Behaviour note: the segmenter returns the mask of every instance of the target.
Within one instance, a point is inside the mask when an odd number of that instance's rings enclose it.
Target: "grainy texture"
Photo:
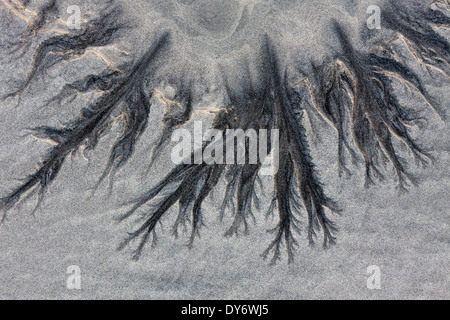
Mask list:
[[[450,59],[448,1],[374,1],[381,7],[382,29],[369,30],[366,25],[368,1],[182,1],[137,1],[133,6],[121,1],[106,1],[93,5],[64,1],[1,1],[6,33],[0,38],[3,78],[1,166],[2,254],[6,261],[1,270],[3,297],[76,297],[64,287],[65,268],[73,264],[82,267],[85,286],[77,298],[141,297],[154,298],[380,298],[448,298],[448,198],[448,83]],[[190,126],[198,119],[216,129],[279,129],[279,171],[272,177],[260,176],[261,165],[170,165],[170,136],[175,129]],[[376,292],[366,289],[365,272],[368,265],[379,265],[383,272],[383,290]],[[67,6],[79,4],[84,20],[80,29],[70,30],[65,26]],[[320,239],[328,249],[308,247]],[[259,258],[260,253],[271,260],[273,267]],[[32,283],[46,289],[28,291]],[[123,241],[123,236],[132,227],[134,231]],[[178,233],[189,228],[186,238]],[[217,236],[224,233],[232,239]]]

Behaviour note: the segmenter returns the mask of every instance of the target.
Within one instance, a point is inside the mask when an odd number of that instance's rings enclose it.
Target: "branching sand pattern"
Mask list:
[[[34,129],[34,136],[54,142],[37,170],[20,185],[2,198],[0,206],[3,216],[20,201],[37,194],[39,206],[48,187],[58,176],[67,158],[82,147],[85,153],[94,152],[98,142],[118,114],[125,123],[123,131],[112,147],[105,171],[99,178],[100,182],[124,166],[133,155],[136,144],[145,130],[153,125],[148,122],[152,97],[157,96],[167,104],[163,132],[153,150],[152,163],[170,139],[171,132],[192,120],[193,105],[202,98],[197,85],[208,83],[201,75],[204,69],[193,62],[187,67],[180,66],[168,71],[168,67],[188,52],[185,42],[210,40],[210,52],[239,54],[240,38],[246,36],[248,25],[253,26],[251,36],[252,50],[243,49],[239,64],[239,72],[230,74],[218,59],[218,69],[211,69],[223,89],[224,103],[215,112],[213,128],[223,131],[230,129],[280,129],[279,170],[273,178],[273,199],[269,214],[278,214],[279,223],[274,232],[275,238],[262,256],[272,256],[272,263],[280,259],[282,246],[286,248],[289,261],[294,258],[297,231],[301,231],[299,221],[304,213],[307,218],[306,235],[312,244],[321,232],[324,247],[335,244],[336,224],[329,218],[329,214],[341,212],[338,205],[325,195],[322,183],[317,176],[303,122],[310,112],[320,114],[337,132],[336,148],[340,174],[350,174],[348,161],[364,163],[366,170],[366,187],[385,177],[384,168],[387,163],[394,170],[399,188],[404,191],[415,179],[407,170],[406,160],[400,158],[393,140],[398,140],[406,146],[417,163],[427,164],[434,158],[411,137],[409,128],[422,119],[415,111],[400,103],[393,82],[398,81],[422,99],[424,105],[444,119],[447,111],[427,91],[423,79],[403,61],[394,44],[402,41],[416,61],[431,74],[438,72],[447,81],[450,71],[450,45],[438,30],[449,29],[448,1],[437,1],[427,4],[422,1],[378,1],[382,11],[383,35],[381,39],[361,24],[356,31],[343,20],[332,17],[322,25],[333,33],[325,36],[330,39],[329,51],[303,64],[290,57],[302,54],[308,47],[283,45],[267,27],[260,27],[251,19],[259,1],[248,1],[235,19],[230,8],[212,0],[203,13],[194,5],[205,1],[181,1],[176,5],[192,8],[192,15],[187,17],[162,15],[162,28],[157,28],[144,53],[130,64],[116,68],[106,57],[102,56],[108,67],[105,71],[68,84],[49,102],[62,106],[79,94],[94,91],[102,93],[101,97],[89,106],[81,107],[81,116],[60,128],[44,126]],[[179,215],[172,230],[176,237],[182,225],[191,224],[190,247],[202,226],[202,204],[221,179],[226,179],[227,187],[222,209],[232,208],[234,220],[225,235],[230,236],[247,231],[248,220],[252,218],[252,208],[260,196],[255,190],[261,165],[181,165],[173,169],[161,182],[134,201],[133,206],[121,219],[126,219],[141,213],[142,225],[125,239],[120,249],[135,239],[140,239],[133,258],[139,257],[145,244],[156,237],[155,227],[171,207],[179,204]],[[83,24],[80,30],[64,31],[41,42],[36,49],[28,76],[19,88],[4,98],[13,101],[23,99],[29,86],[45,77],[45,71],[56,64],[82,57],[87,51],[110,45],[120,37],[123,29],[136,27],[127,18],[126,4],[110,1],[100,15]],[[37,32],[45,32],[46,22],[58,12],[58,1],[50,1],[37,13],[26,8],[30,1],[2,0],[3,5],[16,18],[25,20],[28,26],[20,42],[5,44],[11,55],[28,50]],[[278,12],[286,22],[302,1],[269,1],[267,12]],[[171,83],[176,91],[174,99],[166,99],[158,88],[162,82]],[[352,1],[344,1],[343,8],[349,11],[358,6]],[[355,40],[353,35],[359,32],[362,38]]]

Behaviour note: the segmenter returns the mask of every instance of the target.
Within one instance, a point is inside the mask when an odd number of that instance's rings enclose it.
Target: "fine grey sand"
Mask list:
[[[234,0],[230,1],[182,0],[97,1],[93,4],[82,1],[35,1],[1,0],[0,5],[0,24],[5,31],[0,36],[0,193],[3,221],[0,227],[0,299],[450,299],[449,256],[450,142],[449,101],[449,1],[354,1]],[[191,237],[192,219],[176,239],[171,232],[178,215],[178,202],[169,207],[156,227],[157,241],[153,247],[150,239],[134,261],[141,237],[116,250],[127,236],[141,227],[140,214],[159,206],[142,208],[128,220],[117,221],[146,192],[163,181],[176,166],[171,159],[170,129],[182,127],[191,130],[195,121],[201,121],[209,127],[235,94],[236,101],[257,99],[266,81],[275,87],[278,79],[304,97],[298,126],[303,130],[307,151],[315,168],[311,186],[323,191],[341,211],[335,215],[322,203],[328,218],[337,224],[336,244],[323,249],[323,228],[317,228],[314,246],[308,242],[308,197],[303,198],[303,207],[295,213],[301,233],[293,233],[297,242],[291,263],[285,241],[280,248],[280,260],[271,265],[272,251],[265,261],[261,256],[277,235],[266,231],[278,227],[278,211],[266,218],[274,190],[274,176],[260,176],[261,183],[251,185],[260,200],[260,209],[251,204],[254,219],[248,215],[248,235],[240,228],[237,236],[223,237],[235,218],[230,206],[221,222],[222,201],[228,187],[225,173],[200,205],[203,221],[199,237]],[[117,86],[129,100],[119,100],[101,126],[105,128],[93,149],[87,150],[91,135],[68,151],[54,178],[51,169],[34,186],[17,197],[7,198],[44,165],[48,154],[60,142],[44,137],[29,129],[44,127],[62,128],[80,117],[80,112],[110,94]],[[330,85],[313,76],[327,74],[329,65],[343,73],[337,78],[347,95],[343,125],[348,143],[358,156],[355,162],[344,147],[344,164],[338,161],[339,122],[320,108],[321,85]],[[133,115],[148,120],[123,166],[108,165],[112,148],[117,144],[136,108],[122,109],[130,99],[130,106],[142,106],[141,93],[152,104],[148,114]],[[378,91],[386,99],[393,90],[396,98],[419,121],[404,124],[410,138],[430,156],[425,166],[414,158],[404,135],[395,132],[403,111],[377,109]],[[367,187],[365,160],[375,150],[387,159],[378,167],[385,178]],[[69,92],[67,88],[94,75],[100,76],[111,75],[111,88],[103,83]],[[381,7],[382,29],[369,30],[366,24],[370,4]],[[81,272],[81,291],[67,288],[68,266],[78,266]],[[369,266],[378,266],[381,272],[381,289],[371,290],[367,284]],[[71,17],[68,6],[79,6],[82,30],[70,30],[65,23]],[[396,153],[390,154],[380,137],[373,132],[386,124]],[[356,124],[358,91],[364,116],[369,119],[367,126]],[[243,104],[235,117],[242,125],[251,115]],[[201,187],[201,177],[184,185],[181,192]],[[372,51],[391,59],[391,65],[370,59]],[[389,87],[383,78],[371,78],[383,72],[395,79]],[[395,3],[400,24],[384,18],[393,16],[391,3]],[[147,55],[153,59],[141,75],[139,68]],[[88,29],[89,22],[111,13],[110,17]],[[398,156],[404,167],[396,172],[392,155]],[[176,188],[170,184],[167,192],[156,195],[163,200]],[[152,49],[160,41],[161,52],[152,57]],[[182,112],[192,101],[192,110],[187,118]],[[241,188],[232,200],[235,204],[246,189]],[[52,100],[63,92],[73,94],[61,100]],[[288,144],[291,160],[297,154]],[[157,148],[165,131],[167,140]],[[86,29],[86,37],[73,38]],[[277,90],[267,93],[276,100]],[[45,48],[46,40],[58,39]],[[169,124],[181,117],[179,126]],[[165,45],[164,33],[171,37]],[[369,76],[358,78],[358,71]],[[194,238],[192,249],[186,245]],[[379,144],[369,144],[371,137]],[[290,195],[290,184],[284,194]]]

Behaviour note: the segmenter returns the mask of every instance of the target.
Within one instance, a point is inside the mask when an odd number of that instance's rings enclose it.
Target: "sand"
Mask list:
[[[305,231],[300,235],[294,263],[288,264],[285,254],[274,267],[260,257],[274,237],[266,232],[276,225],[276,219],[265,219],[264,214],[271,191],[270,177],[263,178],[262,211],[256,211],[256,224],[250,224],[249,235],[229,238],[223,236],[232,219],[228,216],[223,223],[218,218],[224,187],[222,183],[204,205],[205,225],[191,250],[187,248],[188,233],[175,240],[170,231],[178,207],[171,208],[162,224],[157,227],[158,241],[154,249],[148,244],[138,262],[131,259],[135,243],[121,251],[116,250],[126,235],[136,227],[132,220],[120,223],[115,219],[126,210],[125,203],[140,196],[142,192],[162,179],[173,166],[170,159],[170,146],[165,148],[145,178],[151,151],[163,129],[164,102],[155,99],[149,118],[150,125],[139,141],[132,159],[117,173],[111,191],[107,178],[96,191],[92,190],[104,170],[110,149],[120,131],[120,123],[115,123],[94,151],[88,153],[89,162],[80,151],[66,161],[58,177],[51,185],[40,208],[32,215],[36,196],[8,211],[7,218],[0,227],[0,299],[446,299],[450,298],[449,249],[450,149],[449,145],[450,121],[441,119],[418,99],[403,90],[405,102],[423,110],[428,120],[421,129],[412,129],[412,135],[432,150],[436,162],[424,168],[417,168],[409,157],[410,168],[420,183],[405,193],[398,192],[391,168],[387,169],[387,180],[365,189],[363,164],[349,166],[353,175],[347,178],[338,178],[336,158],[336,132],[323,121],[317,120],[315,129],[307,128],[318,173],[325,183],[325,190],[343,209],[341,216],[332,216],[339,226],[337,245],[325,250],[319,240],[314,247],[308,246]],[[280,54],[286,61],[308,61],[313,58],[320,61],[337,47],[328,21],[334,18],[344,20],[354,28],[353,40],[358,48],[365,48],[356,31],[368,16],[365,9],[374,1],[312,1],[303,6],[294,1],[276,1],[279,11],[271,10],[270,5],[255,1],[209,1],[133,1],[133,5],[124,4],[125,14],[134,24],[109,44],[72,61],[55,64],[39,81],[33,82],[18,104],[18,98],[0,101],[0,195],[5,196],[34,170],[51,145],[28,134],[27,129],[43,125],[59,126],[76,117],[82,108],[98,97],[98,93],[87,94],[63,106],[41,106],[66,84],[90,74],[100,74],[110,63],[118,69],[141,56],[159,31],[172,24],[179,29],[173,36],[176,50],[161,67],[160,74],[175,75],[191,72],[192,78],[204,80],[212,89],[207,94],[199,85],[194,92],[201,96],[193,120],[211,121],[212,114],[201,109],[218,108],[224,91],[217,62],[221,62],[224,72],[239,79],[239,66],[258,51],[257,44],[263,31],[277,35],[275,42],[281,47]],[[6,95],[27,76],[34,51],[39,43],[53,34],[49,31],[38,34],[23,57],[11,55],[0,48],[0,96]],[[27,25],[0,2],[0,24],[5,32],[0,37],[2,44],[23,33]],[[431,93],[448,113],[450,83],[444,77],[424,80]],[[381,290],[371,290],[367,287],[368,267],[376,265],[381,269]],[[67,289],[68,266],[79,266],[81,273],[81,290]],[[97,6],[70,0],[80,6],[83,14],[96,14]],[[67,19],[68,1],[58,1],[60,19]],[[423,68],[409,60],[415,70],[425,76]],[[161,89],[167,97],[171,90],[161,84]],[[37,10],[39,1],[32,1],[30,9]],[[403,149],[402,156],[410,157]]]

